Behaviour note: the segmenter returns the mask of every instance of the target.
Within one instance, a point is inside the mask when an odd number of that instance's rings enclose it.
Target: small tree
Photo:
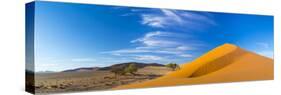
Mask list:
[[[125,75],[126,71],[125,73],[124,68],[115,68],[110,71],[115,74],[115,78],[116,77],[120,75]]]
[[[175,63],[170,63],[165,66],[169,68],[170,68],[174,71],[180,69],[179,65]]]
[[[136,73],[138,69],[135,64],[129,64],[128,67],[125,68],[125,72],[128,73],[133,74],[131,75],[135,75],[135,71]]]

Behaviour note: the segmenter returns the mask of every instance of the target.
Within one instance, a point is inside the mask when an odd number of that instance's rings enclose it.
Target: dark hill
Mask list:
[[[99,67],[89,67],[85,68],[80,68],[67,70],[61,71],[64,72],[73,72],[86,71],[94,71],[99,69]]]
[[[109,70],[121,68],[124,68],[130,65],[131,64],[136,64],[134,65],[138,68],[143,68],[147,66],[166,66],[161,64],[155,63],[145,63],[131,62],[127,62],[129,63],[125,63],[115,64],[111,66],[101,68],[98,70]]]
[[[108,70],[117,69],[124,68],[130,65],[131,64],[136,64],[134,65],[138,68],[143,68],[147,66],[166,66],[161,64],[155,63],[144,63],[132,62],[129,62],[125,63],[116,64],[106,67],[95,67],[79,68],[67,70],[61,71],[64,72],[74,72],[89,71],[104,70]]]

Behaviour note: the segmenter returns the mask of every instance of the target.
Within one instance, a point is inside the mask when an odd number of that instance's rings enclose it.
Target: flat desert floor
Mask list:
[[[136,75],[132,75],[126,74],[128,75],[118,76],[116,77],[114,74],[107,70],[90,71],[70,72],[47,73],[36,74],[35,77],[35,88],[36,93],[51,93],[68,92],[81,91],[108,90],[118,86],[124,85],[132,83],[136,83],[154,79],[156,78],[164,75],[171,71],[171,69],[166,67],[151,66],[147,66],[147,67],[142,68],[137,71]]]

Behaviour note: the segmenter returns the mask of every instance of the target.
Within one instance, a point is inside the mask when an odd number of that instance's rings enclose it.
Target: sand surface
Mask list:
[[[181,85],[201,84],[208,83],[231,82],[241,81],[260,80],[271,80],[274,78],[273,69],[273,59],[262,56],[242,49],[234,45],[230,44],[224,44],[210,51],[198,58],[191,62],[181,65],[181,69],[170,73],[164,76],[152,80],[144,81],[146,82],[135,83],[119,86],[112,89],[116,89],[141,88],[148,87],[168,86]]]
[[[152,66],[148,66],[143,68],[142,68],[137,71],[136,75],[129,75],[117,76],[117,78],[114,74],[107,70],[99,71],[89,71],[69,72],[48,73],[36,74],[35,77],[35,85],[36,93],[46,94],[50,93],[71,92],[79,91],[100,90],[108,90],[113,88],[117,86],[146,81],[149,80],[154,79],[163,75],[171,71],[171,69],[166,67]]]

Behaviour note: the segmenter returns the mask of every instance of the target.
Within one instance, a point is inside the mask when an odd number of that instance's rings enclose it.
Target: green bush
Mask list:
[[[114,68],[116,69],[112,69],[111,72],[115,74],[115,76],[121,75],[125,75],[126,73],[124,70],[124,68]]]
[[[165,66],[169,68],[170,68],[174,71],[180,69],[179,65],[175,63],[170,63]]]
[[[133,74],[131,75],[135,75],[135,71],[136,73],[138,69],[136,65],[134,64],[129,64],[128,66],[120,68],[115,68],[110,71],[115,74],[116,78],[117,76],[126,75],[128,73]]]
[[[129,64],[129,66],[125,68],[125,73],[129,73],[133,75],[135,75],[135,71],[136,73],[138,69],[135,64]]]

